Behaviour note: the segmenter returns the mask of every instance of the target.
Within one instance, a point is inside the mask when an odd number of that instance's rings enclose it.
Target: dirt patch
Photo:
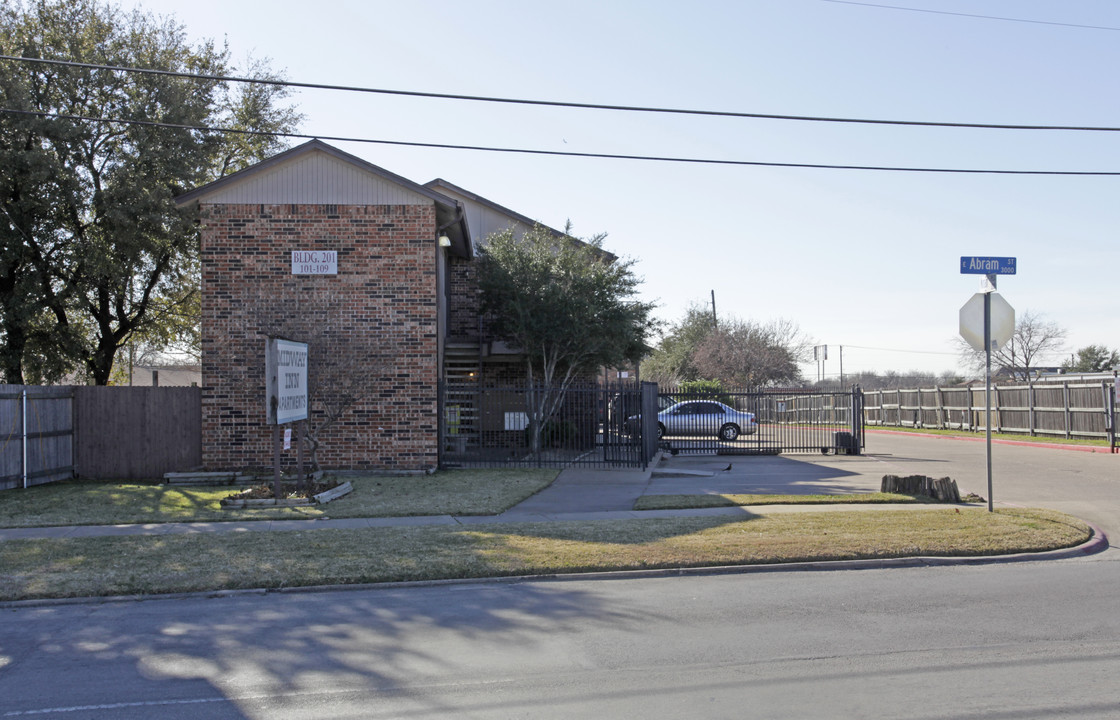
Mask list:
[[[313,481],[305,483],[303,491],[298,489],[294,481],[281,483],[281,493],[279,499],[310,499],[319,494],[338,487],[339,483],[335,479],[324,482]],[[272,483],[259,483],[234,494],[229,495],[227,499],[235,500],[258,499],[278,499],[273,492]]]
[[[281,484],[281,493],[279,498],[274,495],[271,484],[258,484],[238,493],[226,497],[220,500],[221,507],[225,509],[237,509],[281,506],[285,507],[302,506],[327,503],[352,492],[354,486],[349,482],[339,483],[335,481],[321,482],[311,481],[303,488],[299,490],[294,482]]]

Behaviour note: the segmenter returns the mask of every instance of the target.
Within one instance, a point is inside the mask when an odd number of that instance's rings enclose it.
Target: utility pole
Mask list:
[[[712,306],[713,328],[717,328],[718,324],[714,289],[712,289],[711,292]]]

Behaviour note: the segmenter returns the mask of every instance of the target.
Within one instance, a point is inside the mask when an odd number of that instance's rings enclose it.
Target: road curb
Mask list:
[[[923,556],[743,565],[732,565],[587,572],[583,573],[555,573],[374,583],[340,584],[277,588],[257,588],[142,595],[37,599],[0,602],[0,609],[11,609],[89,604],[111,604],[148,601],[193,599],[217,599],[276,594],[307,594],[329,592],[350,592],[480,584],[514,584],[526,582],[563,582],[585,580],[613,580],[789,572],[801,572],[982,565],[1081,558],[1102,552],[1110,547],[1107,537],[1101,528],[1093,523],[1082,520],[1091,530],[1090,538],[1078,546],[1048,551],[986,556]]]

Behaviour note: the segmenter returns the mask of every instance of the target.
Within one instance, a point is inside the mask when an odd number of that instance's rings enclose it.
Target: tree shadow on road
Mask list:
[[[49,701],[6,690],[6,708],[26,712],[42,711],[42,707],[119,706],[122,712],[132,706],[157,717],[181,705],[200,716],[230,718],[269,716],[277,711],[321,707],[323,717],[332,703],[381,694],[406,697],[421,715],[455,716],[456,708],[444,705],[437,691],[425,692],[425,684],[448,678],[487,680],[530,668],[555,666],[548,649],[557,635],[597,626],[641,632],[650,618],[616,608],[596,592],[561,584],[505,583],[232,597],[48,608],[21,612],[22,634],[35,642],[6,642],[3,654],[15,660],[0,688],[17,681],[11,671],[28,661],[30,667],[62,663],[87,677],[82,685],[54,693]]]

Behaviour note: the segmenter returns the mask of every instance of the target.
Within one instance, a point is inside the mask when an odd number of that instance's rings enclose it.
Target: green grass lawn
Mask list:
[[[144,594],[655,568],[668,568],[927,555],[977,555],[1042,550],[1075,545],[1089,538],[1090,530],[1078,520],[1052,511],[1020,509],[989,513],[969,508],[812,512],[767,515],[764,503],[880,503],[923,502],[912,497],[876,493],[859,495],[801,496],[715,495],[648,496],[640,501],[642,508],[746,505],[741,515],[718,518],[695,517],[612,521],[465,525],[292,531],[182,534],[72,539],[11,540],[0,543],[0,600]],[[551,484],[558,470],[473,469],[440,472],[429,476],[348,476],[356,491],[325,506],[222,511],[218,501],[238,489],[120,482],[65,482],[0,493],[0,527],[181,522],[228,520],[498,514]]]
[[[23,527],[247,520],[406,516],[419,515],[496,515],[548,486],[560,471],[553,469],[462,469],[415,476],[347,476],[355,491],[324,506],[223,510],[219,500],[240,490],[236,487],[173,486],[159,483],[68,481],[0,492],[0,527]]]
[[[781,505],[794,504],[800,505],[845,504],[923,503],[937,502],[930,498],[918,498],[913,496],[894,493],[854,493],[852,494],[820,494],[798,495],[764,494],[684,494],[644,495],[637,500],[633,509],[637,510],[690,509],[717,507]]]
[[[990,513],[977,509],[950,508],[918,511],[897,510],[812,513],[766,516],[763,510],[731,518],[689,518],[610,521],[271,532],[266,536],[257,533],[201,534],[8,541],[0,544],[0,600],[123,595],[561,573],[937,555],[966,556],[1043,550],[1076,545],[1089,538],[1089,528],[1076,519],[1053,511],[1017,509]]]

